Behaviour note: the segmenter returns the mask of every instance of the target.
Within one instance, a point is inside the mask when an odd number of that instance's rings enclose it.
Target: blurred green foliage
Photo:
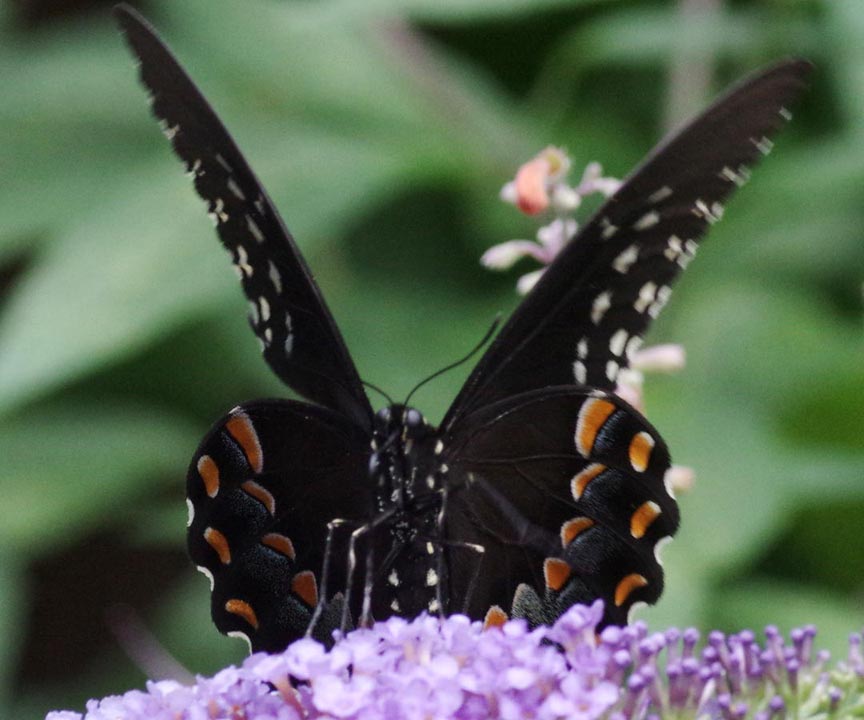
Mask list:
[[[648,340],[682,342],[690,355],[685,373],[648,382],[648,416],[666,436],[677,462],[696,467],[698,484],[681,500],[683,529],[664,555],[669,577],[661,604],[645,614],[651,623],[736,628],[819,623],[822,643],[841,653],[846,635],[864,621],[864,349],[861,300],[864,254],[864,8],[860,0],[730,0],[716,12],[681,13],[681,2],[588,0],[153,1],[144,7],[210,97],[278,203],[319,280],[363,377],[400,398],[415,382],[459,356],[483,335],[496,310],[515,307],[514,276],[491,275],[476,262],[485,247],[537,229],[497,199],[498,189],[524,160],[549,143],[566,146],[578,165],[597,159],[621,177],[659,139],[675,92],[673,69],[707,70],[710,88],[675,99],[677,112],[693,112],[730,81],[777,56],[800,53],[817,63],[812,89],[770,158],[731,204]],[[208,588],[184,558],[183,473],[198,441],[213,420],[242,400],[285,393],[266,368],[245,322],[246,305],[205,213],[149,114],[129,57],[105,10],[24,28],[8,3],[0,17],[0,626],[0,716],[35,719],[52,707],[81,707],[86,698],[142,685],[145,675],[121,650],[107,622],[117,604],[128,604],[164,648],[193,671],[208,672],[244,655],[241,645],[218,635],[210,623]],[[416,403],[439,418],[467,371],[463,368],[424,390]]]

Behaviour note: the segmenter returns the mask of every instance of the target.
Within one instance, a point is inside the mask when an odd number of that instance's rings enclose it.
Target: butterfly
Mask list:
[[[245,637],[254,650],[276,651],[305,634],[327,641],[335,628],[395,615],[464,612],[493,626],[515,616],[534,624],[551,622],[573,604],[604,600],[604,624],[624,624],[636,603],[655,603],[664,588],[658,551],[679,527],[679,508],[665,480],[670,453],[654,426],[614,393],[617,378],[669,297],[671,285],[692,258],[704,233],[722,214],[724,200],[749,177],[751,166],[771,149],[771,136],[791,117],[788,109],[805,86],[810,64],[793,58],[762,70],[733,89],[651,152],[560,254],[489,345],[437,428],[413,407],[395,403],[374,412],[338,328],[298,248],[250,166],[207,101],[150,25],[129,7],[115,10],[165,134],[188,170],[231,257],[250,307],[250,323],[272,372],[306,401],[275,399],[243,403],[214,424],[195,454],[187,476],[188,548],[193,561],[211,580],[211,614],[220,632]]]

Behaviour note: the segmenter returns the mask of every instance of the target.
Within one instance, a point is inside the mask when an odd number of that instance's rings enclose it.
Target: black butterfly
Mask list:
[[[116,12],[152,97],[152,110],[190,173],[233,260],[251,307],[251,324],[271,368],[290,387],[313,403],[268,399],[239,406],[215,424],[197,451],[188,473],[189,553],[212,583],[212,617],[221,632],[246,636],[255,650],[275,650],[308,632],[324,639],[351,619],[462,611],[495,624],[510,614],[536,623],[552,621],[573,603],[604,599],[606,624],[624,624],[634,603],[657,601],[664,579],[656,551],[679,527],[678,507],[663,479],[671,461],[663,440],[641,414],[613,394],[617,377],[670,295],[670,285],[694,255],[699,238],[722,213],[722,201],[749,177],[749,167],[771,148],[769,137],[790,117],[787,108],[801,92],[811,66],[802,60],[783,61],[744,82],[653,151],[560,255],[492,342],[437,429],[413,408],[395,404],[374,414],[338,329],[300,253],[255,175],[208,103],[146,21],[123,6]]]

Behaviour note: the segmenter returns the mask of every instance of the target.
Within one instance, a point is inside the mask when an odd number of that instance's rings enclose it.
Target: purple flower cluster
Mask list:
[[[788,643],[773,626],[767,629],[764,648],[748,630],[729,637],[714,631],[698,651],[699,635],[694,629],[650,634],[643,623],[596,632],[603,606],[597,601],[591,607],[573,606],[550,628],[529,629],[523,621],[510,621],[500,628],[483,629],[482,624],[458,615],[442,620],[424,615],[412,621],[396,618],[347,634],[329,651],[311,639],[298,640],[279,655],[253,654],[240,668],[231,667],[190,687],[170,681],[148,683],[147,689],[88,703],[85,720],[208,720],[222,718],[297,720],[308,718],[346,718],[352,720],[466,720],[494,718],[518,720],[621,720],[661,718],[707,718],[721,720],[771,720],[783,718],[848,718],[864,716],[864,661],[859,634],[851,637],[849,657],[829,670],[827,653],[813,653],[814,628],[792,631]],[[45,720],[82,720],[79,713],[53,712]]]

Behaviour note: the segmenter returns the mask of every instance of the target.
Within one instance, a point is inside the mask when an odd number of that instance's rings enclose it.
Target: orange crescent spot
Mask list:
[[[645,431],[641,431],[635,435],[631,441],[629,448],[629,457],[632,467],[638,472],[644,472],[648,466],[655,442],[652,436]]]
[[[652,501],[646,501],[632,514],[630,523],[631,531],[631,535],[636,539],[642,539],[650,526],[660,515],[662,511],[658,504]]]
[[[570,576],[572,571],[570,567],[565,561],[558,558],[547,558],[544,562],[543,568],[546,587],[557,592],[562,588]]]
[[[205,540],[217,553],[222,564],[230,564],[231,560],[231,554],[229,545],[227,540],[221,532],[211,527],[207,527],[204,531],[203,535]]]
[[[575,500],[579,500],[590,482],[607,469],[607,466],[600,464],[593,464],[588,466],[576,475],[571,482],[571,492]]]
[[[257,617],[252,607],[245,601],[237,599],[229,599],[225,604],[225,610],[240,617],[246,621],[253,629],[258,630],[259,625]]]
[[[314,574],[310,571],[303,571],[294,576],[291,583],[291,591],[298,596],[310,607],[315,607],[318,602],[318,597],[317,582]]]
[[[275,515],[276,503],[273,495],[261,485],[250,480],[245,482],[241,485],[241,489],[264,505],[270,515]]]
[[[218,493],[220,485],[220,475],[218,467],[215,461],[208,455],[202,455],[198,460],[197,465],[197,469],[202,480],[207,494],[210,498],[214,498]]]
[[[492,605],[486,613],[483,626],[484,630],[494,627],[501,627],[509,620],[507,613],[504,612],[501,607],[497,605]]]
[[[577,450],[583,457],[588,458],[592,451],[598,433],[615,409],[615,405],[608,400],[596,398],[590,398],[583,404],[578,416],[575,438]]]
[[[263,465],[263,455],[259,439],[251,420],[246,414],[241,412],[235,415],[227,422],[225,426],[230,435],[235,439],[240,446],[249,464],[255,473],[261,473]]]
[[[292,560],[295,560],[295,550],[292,541],[286,536],[276,533],[270,533],[263,536],[261,540],[262,544],[286,556]]]
[[[590,518],[586,517],[578,517],[565,522],[561,528],[561,539],[563,548],[567,546],[580,534],[594,525],[594,521]]]
[[[615,591],[615,603],[616,607],[620,607],[625,603],[632,592],[637,589],[648,585],[648,580],[643,576],[635,573],[625,576],[617,585]]]

